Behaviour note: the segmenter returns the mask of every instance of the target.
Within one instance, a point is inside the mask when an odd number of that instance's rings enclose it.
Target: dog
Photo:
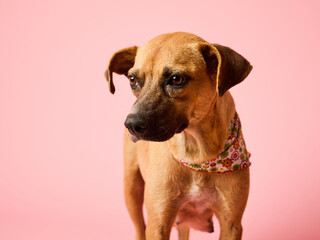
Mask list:
[[[126,206],[135,227],[137,240],[168,240],[173,226],[177,227],[180,240],[189,240],[189,228],[207,232],[214,232],[212,218],[214,213],[220,223],[220,239],[241,239],[242,233],[241,220],[246,206],[249,190],[249,177],[250,155],[246,148],[242,133],[240,120],[235,108],[234,101],[228,89],[243,81],[253,68],[246,59],[230,48],[217,44],[212,44],[193,34],[181,32],[159,35],[140,47],[134,46],[117,51],[111,58],[105,74],[111,93],[115,92],[112,73],[124,75],[128,78],[133,93],[137,99],[125,121],[126,130],[124,140],[124,185]],[[143,203],[145,204],[147,216],[147,224],[145,224],[143,213]]]

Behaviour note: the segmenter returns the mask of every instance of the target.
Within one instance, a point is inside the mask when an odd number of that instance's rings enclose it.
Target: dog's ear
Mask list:
[[[115,88],[113,82],[113,75],[112,77],[113,72],[114,72],[118,74],[123,74],[127,75],[129,69],[133,67],[138,47],[137,46],[133,46],[128,48],[122,49],[116,52],[111,58],[109,62],[109,66],[105,72],[105,76],[109,86],[109,89],[112,94],[115,92]]]
[[[233,86],[243,81],[248,75],[252,69],[252,67],[248,61],[243,57],[239,54],[233,50],[227,47],[217,44],[199,43],[199,49],[203,56],[207,66],[209,73],[216,74],[216,88],[218,93],[220,97],[224,95],[225,92]]]

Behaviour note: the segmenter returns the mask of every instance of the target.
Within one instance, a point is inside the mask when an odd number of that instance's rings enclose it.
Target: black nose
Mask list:
[[[126,119],[125,123],[124,123],[125,125],[128,129],[131,134],[136,135],[141,135],[145,132],[146,128],[142,121],[141,117],[140,119],[136,114],[129,114]]]

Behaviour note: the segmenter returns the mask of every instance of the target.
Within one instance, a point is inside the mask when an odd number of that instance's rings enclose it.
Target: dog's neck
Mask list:
[[[191,119],[188,127],[182,132],[176,135],[168,141],[170,150],[174,158],[179,159],[183,159],[184,162],[201,164],[215,158],[223,151],[227,136],[229,125],[235,114],[235,107],[233,99],[230,93],[226,92],[223,97],[218,97],[213,102],[209,112],[201,119]]]

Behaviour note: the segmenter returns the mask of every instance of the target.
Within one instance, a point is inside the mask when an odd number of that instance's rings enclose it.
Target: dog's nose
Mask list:
[[[125,123],[124,123],[125,125],[128,129],[131,134],[136,135],[141,135],[145,132],[146,128],[141,119],[137,115],[133,114],[129,114],[126,119]]]

